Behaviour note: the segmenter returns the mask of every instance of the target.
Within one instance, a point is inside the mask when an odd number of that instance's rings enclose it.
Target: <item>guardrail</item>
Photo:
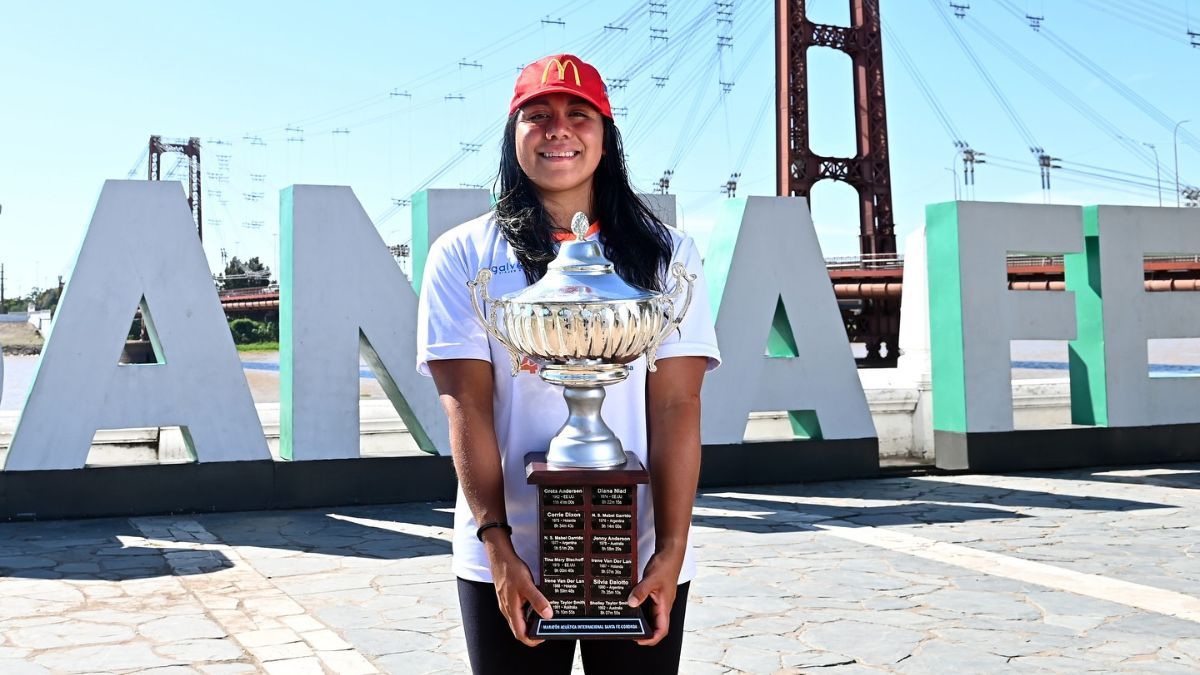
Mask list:
[[[272,294],[277,294],[279,291],[279,285],[274,283],[267,286],[222,290],[218,292],[220,298],[226,298],[251,295]]]

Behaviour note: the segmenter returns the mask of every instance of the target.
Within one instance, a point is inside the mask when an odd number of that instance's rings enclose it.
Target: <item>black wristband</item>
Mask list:
[[[494,528],[500,528],[510,536],[512,535],[512,527],[507,522],[501,521],[491,521],[482,525],[477,529],[476,536],[482,543],[484,531]]]

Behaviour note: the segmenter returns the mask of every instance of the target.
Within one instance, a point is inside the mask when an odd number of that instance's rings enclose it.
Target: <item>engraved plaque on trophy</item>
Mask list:
[[[540,588],[554,609],[554,618],[546,621],[531,613],[528,619],[532,638],[642,638],[652,633],[641,608],[631,608],[625,603],[637,580],[637,484],[648,483],[649,475],[633,453],[626,453],[626,464],[606,469],[570,469],[547,464],[544,453],[531,453],[525,457],[528,481],[539,487]],[[555,527],[567,521],[557,516],[563,509],[559,504],[563,489],[573,490],[583,498],[569,522],[578,525],[577,535],[582,537],[582,555],[563,554],[556,538],[563,534]],[[607,490],[617,490],[622,496],[620,505],[597,495],[609,494]]]
[[[526,356],[538,363],[541,380],[562,387],[568,410],[567,419],[547,447],[526,455],[526,479],[538,487],[539,587],[551,604],[555,617],[545,621],[531,611],[526,618],[530,638],[644,638],[652,633],[641,608],[630,608],[625,602],[638,580],[638,485],[649,482],[649,473],[633,453],[628,452],[600,415],[606,386],[626,380],[630,363],[645,355],[647,371],[654,372],[658,346],[681,323],[691,301],[695,277],[679,262],[669,270],[675,286],[668,292],[652,292],[629,285],[617,275],[598,242],[584,239],[589,224],[585,214],[577,213],[571,224],[576,239],[562,243],[545,276],[524,290],[497,299],[488,297],[491,269],[482,268],[470,286],[472,304],[486,331],[508,350],[514,377]]]

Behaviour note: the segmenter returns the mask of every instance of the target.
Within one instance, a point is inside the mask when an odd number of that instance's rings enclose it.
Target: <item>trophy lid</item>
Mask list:
[[[586,240],[585,235],[589,227],[589,221],[585,213],[579,212],[572,218],[571,229],[575,238],[561,243],[556,258],[549,263],[546,275],[532,285],[518,292],[506,295],[503,299],[510,302],[527,303],[589,303],[611,301],[641,300],[656,297],[656,294],[631,285],[618,276],[612,263],[605,257],[599,242]]]

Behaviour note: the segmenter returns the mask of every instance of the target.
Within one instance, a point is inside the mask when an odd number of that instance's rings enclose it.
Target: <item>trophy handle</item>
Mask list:
[[[671,318],[651,341],[647,348],[646,353],[647,368],[648,372],[656,372],[656,365],[657,351],[660,345],[673,330],[677,330],[687,312],[692,300],[696,275],[688,273],[686,267],[680,262],[674,262],[671,267],[671,275],[675,281],[675,286],[664,298],[672,310]],[[682,307],[676,310],[675,302],[686,286],[686,293]]]
[[[497,339],[508,352],[511,362],[511,375],[517,376],[521,362],[521,355],[500,330],[497,323],[500,300],[491,298],[488,294],[487,288],[492,277],[491,270],[484,268],[479,270],[476,279],[467,282],[470,292],[472,305],[477,317],[488,334]],[[482,307],[487,307],[486,313]]]

